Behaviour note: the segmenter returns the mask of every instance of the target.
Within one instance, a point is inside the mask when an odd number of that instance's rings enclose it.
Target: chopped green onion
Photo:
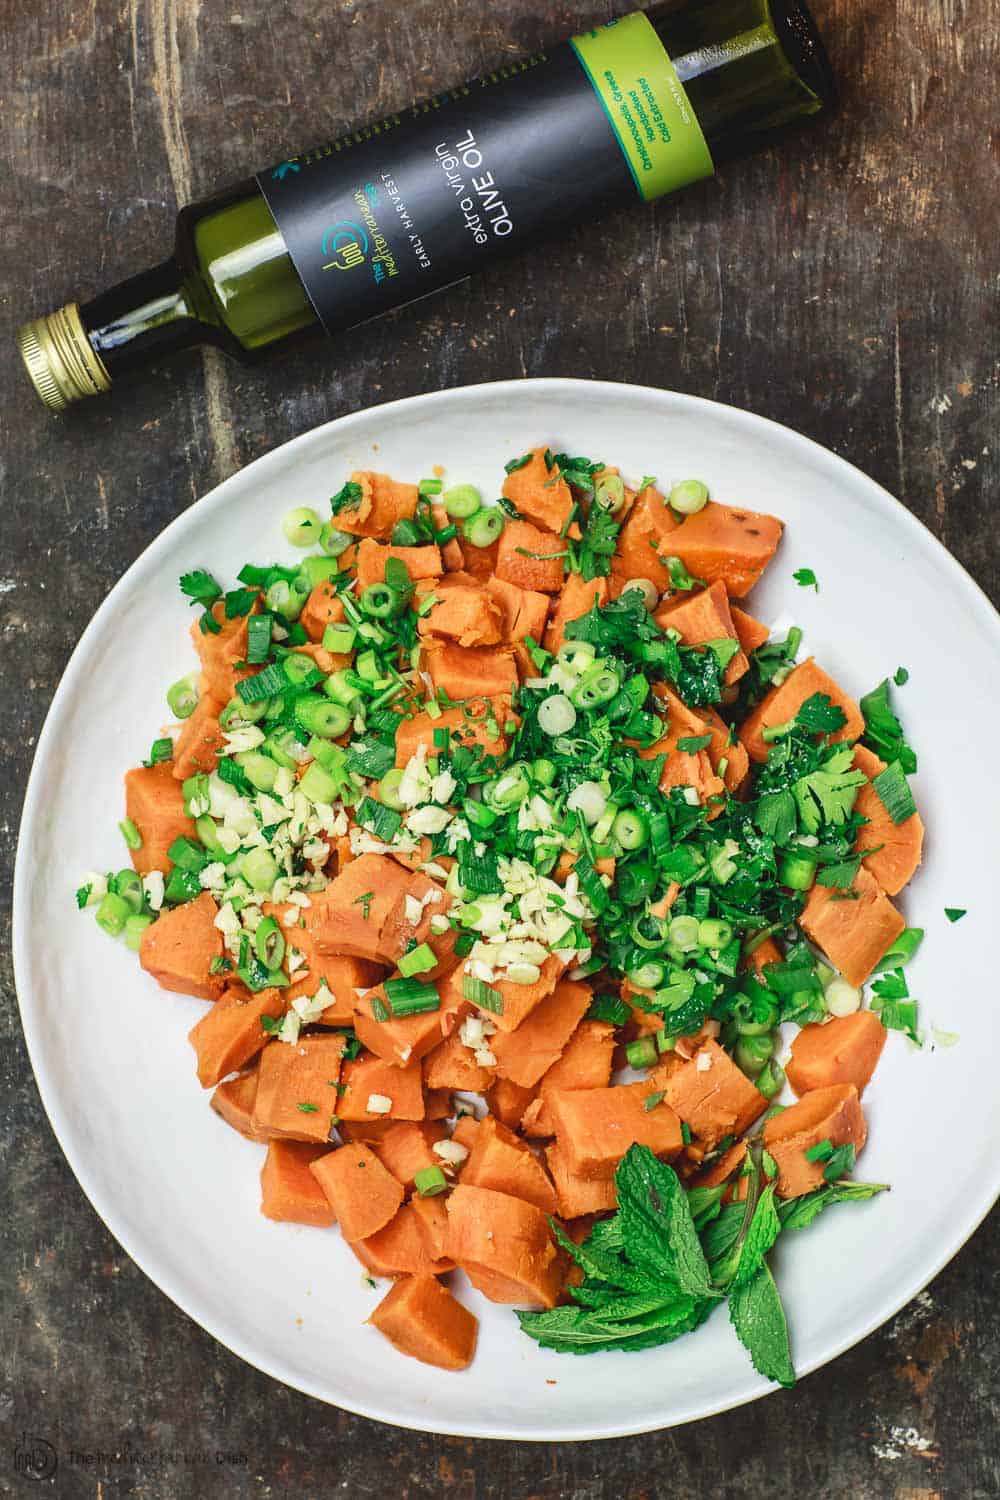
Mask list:
[[[266,661],[271,649],[272,631],[272,616],[267,614],[252,616],[248,621],[247,627],[248,633],[247,662],[258,666]]]
[[[336,740],[347,731],[351,723],[351,716],[348,710],[340,704],[318,696],[308,695],[296,699],[294,711],[296,719],[308,733],[323,739]]]
[[[875,966],[873,973],[880,973],[884,971],[903,967],[913,958],[922,941],[924,934],[924,929],[907,927],[900,934],[896,940]]]
[[[320,545],[326,553],[334,558],[338,557],[356,542],[356,538],[351,534],[336,529],[331,523],[327,522],[323,525],[320,535]]]
[[[437,967],[438,959],[432,948],[427,943],[422,943],[411,951],[402,955],[397,962],[400,974],[405,977],[411,977],[428,972]]]
[[[403,805],[399,795],[399,789],[404,773],[402,769],[391,769],[379,781],[378,791],[382,802],[391,809],[398,811],[402,809]]]
[[[470,484],[461,484],[452,487],[443,493],[442,499],[446,513],[457,520],[466,520],[474,516],[482,507],[482,497],[480,491]]]
[[[428,477],[420,480],[418,486],[418,493],[422,496],[435,496],[440,495],[443,489],[443,482],[441,478],[437,477]]]
[[[126,818],[119,823],[119,829],[128,848],[132,850],[138,850],[142,845],[142,836],[134,820],[130,818]]]
[[[273,855],[264,847],[255,847],[243,855],[240,863],[241,873],[253,890],[260,893],[265,893],[271,890],[279,873],[279,867]]]
[[[255,790],[269,793],[274,788],[279,768],[273,759],[259,751],[239,752],[234,758]]]
[[[634,1068],[647,1068],[655,1065],[658,1059],[658,1054],[654,1039],[650,1037],[643,1037],[627,1044],[625,1050],[628,1063]]]
[[[649,823],[642,814],[632,809],[627,809],[617,814],[611,828],[611,836],[625,851],[633,851],[644,847],[649,839]]]
[[[608,474],[597,482],[594,492],[594,503],[610,514],[615,514],[621,510],[625,503],[626,496],[624,483],[620,476]]]
[[[191,674],[173,683],[167,690],[166,698],[169,709],[176,719],[183,720],[189,718],[198,704],[197,674]]]
[[[110,936],[118,937],[124,929],[127,919],[133,914],[130,906],[123,898],[110,891],[102,898],[94,916],[98,926]]]
[[[126,901],[133,913],[139,913],[143,906],[145,898],[141,878],[135,870],[130,867],[122,870],[109,881],[109,888],[112,892]]]
[[[505,521],[502,510],[497,506],[487,509],[483,509],[464,521],[462,527],[463,534],[470,544],[478,548],[486,548],[496,542],[504,529]]]
[[[314,804],[330,804],[335,800],[338,790],[338,783],[325,767],[317,760],[308,767],[298,783],[298,789]]]
[[[669,494],[669,504],[674,511],[685,516],[696,514],[704,508],[708,501],[709,491],[702,481],[695,479],[687,479],[673,486]]]
[[[557,693],[545,699],[538,708],[537,719],[539,728],[546,734],[553,737],[568,734],[574,728],[577,718],[576,710],[570,699],[563,694]]]
[[[734,1059],[740,1069],[750,1078],[757,1077],[767,1062],[773,1057],[776,1045],[772,1034],[762,1034],[755,1036],[741,1036],[734,1051]]]
[[[778,871],[779,883],[787,888],[799,891],[808,891],[815,882],[817,866],[817,861],[804,855],[789,853],[781,855]]]
[[[356,822],[367,830],[377,839],[385,843],[391,843],[402,827],[402,818],[396,810],[366,795],[355,812]]]
[[[267,588],[265,595],[265,604],[268,610],[280,616],[286,621],[297,620],[312,588],[304,578],[296,577],[290,582],[279,578]]]
[[[463,978],[463,997],[480,1008],[485,1009],[496,1014],[502,1014],[504,1006],[502,993],[483,981],[466,974]]]
[[[780,1092],[785,1080],[784,1071],[772,1057],[755,1080],[758,1091],[768,1100],[772,1099]]]
[[[169,904],[180,905],[196,898],[202,892],[198,875],[195,871],[176,866],[171,871],[165,884],[164,899]]]
[[[141,914],[133,914],[126,919],[124,926],[125,947],[134,952],[139,952],[143,933],[154,921],[153,916]]]
[[[609,702],[617,696],[621,689],[621,684],[618,674],[605,664],[595,664],[572,689],[570,695],[571,702],[577,709],[592,710]]]
[[[286,514],[282,523],[282,529],[287,540],[295,547],[304,548],[317,544],[320,539],[324,522],[316,511],[309,507],[297,507]]]
[[[448,1185],[445,1175],[441,1167],[435,1165],[420,1169],[414,1174],[414,1185],[420,1197],[428,1197],[436,1195],[446,1190]]]
[[[715,919],[706,919],[699,922],[698,933],[698,943],[700,947],[711,950],[724,949],[733,941],[733,929],[730,923]]]
[[[259,924],[254,935],[254,947],[258,960],[269,970],[277,969],[281,964],[286,950],[286,941],[277,922],[274,917],[266,917]]]
[[[872,786],[895,825],[900,824],[915,814],[917,810],[913,796],[905,775],[898,761],[894,761],[872,779]]]
[[[357,634],[355,628],[347,624],[331,624],[326,626],[321,643],[326,651],[336,654],[346,655],[353,651]]]
[[[388,619],[400,614],[407,601],[385,583],[374,583],[367,586],[362,592],[359,602],[362,612],[373,619]]]

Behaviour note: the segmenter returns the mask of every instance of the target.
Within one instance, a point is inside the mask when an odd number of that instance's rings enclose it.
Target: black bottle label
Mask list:
[[[579,223],[638,197],[648,201],[713,172],[713,164],[696,116],[659,37],[645,14],[637,13],[577,37],[547,54],[536,54],[260,174],[257,181],[320,320],[330,333],[346,329],[468,276],[500,256],[527,249],[547,233]]]

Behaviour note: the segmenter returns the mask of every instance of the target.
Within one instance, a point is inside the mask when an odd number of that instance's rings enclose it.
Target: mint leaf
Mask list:
[[[752,1279],[764,1263],[764,1258],[773,1245],[782,1227],[775,1203],[775,1185],[771,1184],[761,1193],[748,1231],[741,1248],[739,1260],[733,1279],[733,1288],[740,1286]]]
[[[627,1257],[648,1275],[669,1278],[683,1292],[695,1297],[717,1296],[706,1259],[696,1232],[685,1192],[674,1170],[660,1162],[647,1147],[633,1144],[617,1168],[615,1179],[624,1246]]]
[[[800,1229],[808,1226],[825,1209],[841,1202],[859,1202],[867,1200],[889,1189],[887,1184],[872,1184],[851,1181],[825,1187],[799,1198],[788,1200],[780,1205],[778,1212],[783,1230]]]
[[[737,1334],[749,1353],[755,1369],[764,1377],[787,1387],[795,1385],[795,1375],[791,1360],[787,1324],[779,1293],[767,1264],[761,1263],[750,1279],[733,1289],[729,1302],[730,1317]]]

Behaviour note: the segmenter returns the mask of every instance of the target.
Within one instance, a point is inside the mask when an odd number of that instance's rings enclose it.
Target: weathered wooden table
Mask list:
[[[0,0],[2,287],[2,717],[4,865],[10,865],[24,779],[49,699],[73,644],[106,590],[169,519],[238,466],[331,416],[397,396],[505,375],[570,374],[657,384],[732,402],[795,426],[859,465],[903,498],[997,600],[1000,592],[993,500],[1000,477],[997,320],[1000,0],[816,0],[844,89],[840,120],[660,205],[596,227],[576,226],[544,256],[517,262],[327,348],[248,373],[211,356],[180,361],[60,420],[46,417],[19,370],[10,337],[16,323],[150,262],[170,247],[175,207],[284,154],[614,13],[597,2],[463,4],[450,0],[115,0]],[[791,1392],[690,1428],[601,1445],[499,1445],[408,1434],[326,1408],[268,1380],[223,1350],[167,1301],[124,1256],[80,1194],[42,1113],[20,1034],[5,942],[1,1121],[8,1208],[0,1220],[3,1289],[0,1493],[31,1492],[13,1464],[24,1434],[45,1438],[59,1451],[58,1496],[367,1496],[619,1500],[653,1496],[984,1497],[1000,1494],[996,1299],[1000,1220],[995,1213],[945,1273],[890,1325]],[[66,995],[66,1025],[86,1025]]]

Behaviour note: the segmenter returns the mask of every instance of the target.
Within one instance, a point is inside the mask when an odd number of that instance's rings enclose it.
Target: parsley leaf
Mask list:
[[[915,751],[907,743],[899,720],[891,706],[889,692],[889,679],[884,679],[878,686],[860,700],[860,705],[865,721],[865,731],[862,737],[862,743],[888,763],[898,761],[903,772],[913,774],[917,769],[917,757]]]
[[[192,603],[207,608],[222,596],[222,589],[213,576],[205,570],[198,569],[182,575],[180,579],[180,588],[182,593],[189,598]]]
[[[680,737],[676,742],[678,750],[684,753],[693,754],[705,749],[711,744],[713,736],[710,732],[704,735]]]
[[[336,516],[347,510],[358,510],[363,496],[362,486],[357,481],[347,481],[337,493],[330,499],[331,516]]]
[[[893,676],[893,681],[896,686],[903,686],[908,682],[910,674],[906,667],[899,666]]]
[[[834,733],[846,725],[846,715],[840,706],[834,704],[827,694],[816,692],[805,700],[798,711],[794,722],[796,727],[810,734],[821,734]]]
[[[85,909],[92,893],[93,885],[88,883],[77,889],[75,893],[75,898],[78,909]]]
[[[802,587],[813,587],[818,594],[819,591],[819,584],[816,575],[812,569],[804,567],[793,573],[793,577],[796,583]]]
[[[580,541],[576,545],[576,556],[582,577],[586,581],[608,576],[619,533],[621,528],[610,512],[594,503],[590,509]]]
[[[967,909],[953,908],[944,908],[945,914],[950,923],[956,923],[967,914]]]

